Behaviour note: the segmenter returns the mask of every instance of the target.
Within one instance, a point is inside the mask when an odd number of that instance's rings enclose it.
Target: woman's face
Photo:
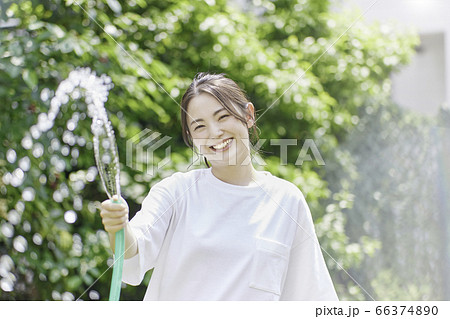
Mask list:
[[[212,166],[220,166],[250,164],[248,158],[250,155],[248,127],[230,113],[211,95],[203,93],[197,96],[190,101],[187,111],[187,123],[194,145],[208,160]]]

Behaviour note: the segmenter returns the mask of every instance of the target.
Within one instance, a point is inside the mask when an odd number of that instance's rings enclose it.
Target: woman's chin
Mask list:
[[[243,156],[241,157],[231,156],[233,157],[224,156],[223,158],[219,158],[216,156],[210,157],[206,156],[206,158],[211,165],[211,166],[218,167],[226,167],[241,166],[245,166],[251,164],[250,156],[248,155],[247,157]]]

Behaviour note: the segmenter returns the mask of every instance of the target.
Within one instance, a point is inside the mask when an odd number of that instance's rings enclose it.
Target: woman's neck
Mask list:
[[[215,177],[227,183],[240,186],[248,186],[257,183],[257,178],[256,171],[252,164],[246,165],[212,166],[212,172]]]

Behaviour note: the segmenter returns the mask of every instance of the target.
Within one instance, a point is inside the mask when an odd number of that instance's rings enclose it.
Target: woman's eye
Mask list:
[[[219,117],[219,121],[220,120],[229,116],[228,114],[224,115],[223,115]]]
[[[206,127],[204,125],[200,125],[198,126],[193,130],[195,131],[204,127]]]

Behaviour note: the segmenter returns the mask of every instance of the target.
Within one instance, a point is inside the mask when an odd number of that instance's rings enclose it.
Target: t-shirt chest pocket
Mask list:
[[[273,293],[280,296],[282,288],[286,275],[288,266],[289,254],[289,247],[279,242],[260,237],[256,239],[256,248],[251,263],[249,287]]]

